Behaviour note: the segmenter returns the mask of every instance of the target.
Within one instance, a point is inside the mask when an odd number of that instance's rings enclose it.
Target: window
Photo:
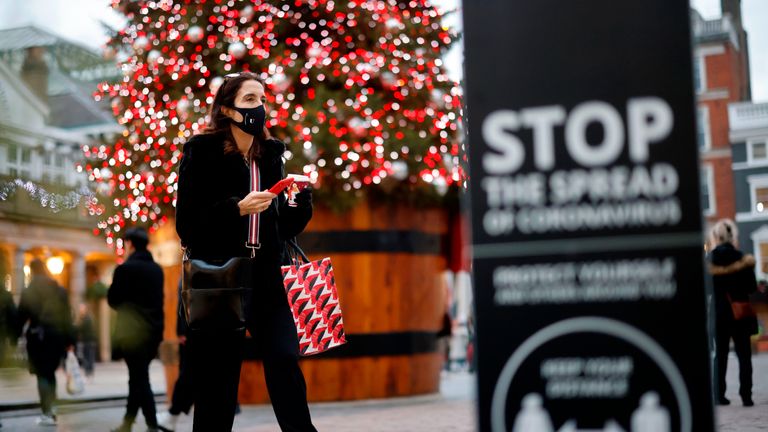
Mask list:
[[[10,145],[9,145],[7,149],[8,153],[7,154],[7,158],[8,162],[12,162],[13,163],[17,162],[18,158],[18,148],[16,145],[12,144]]]
[[[760,242],[758,246],[760,254],[759,253],[760,261],[758,264],[758,271],[762,274],[768,274],[768,242],[762,241],[764,242]]]
[[[753,253],[756,260],[756,264],[755,269],[759,278],[765,278],[768,273],[768,225],[763,225],[749,234],[753,247]]]
[[[44,152],[42,157],[43,167],[43,183],[62,185],[70,185],[71,182],[67,181],[67,172],[70,166],[71,159],[67,155],[57,154],[53,150]]]
[[[707,150],[711,147],[709,128],[709,112],[708,107],[703,105],[698,107],[697,112],[697,137],[698,145],[700,150]]]
[[[751,206],[750,213],[755,215],[768,216],[768,175],[755,175],[747,177],[747,180],[750,186],[751,200]]]
[[[761,213],[768,210],[768,185],[763,187],[758,187],[754,189],[755,197],[755,211]]]
[[[703,214],[709,216],[715,213],[714,177],[711,165],[705,165],[701,167],[701,195]]]
[[[702,55],[695,57],[693,63],[693,75],[695,90],[698,94],[706,91],[706,68],[705,57]]]
[[[8,161],[8,145],[4,143],[0,142],[0,174],[7,174],[8,169],[7,165]]]
[[[31,179],[32,160],[31,149],[22,147],[15,144],[11,144],[7,146],[7,155],[4,170],[8,174],[13,177],[19,177],[26,180]]]
[[[758,140],[756,141],[748,141],[747,146],[748,162],[768,162],[768,140]]]

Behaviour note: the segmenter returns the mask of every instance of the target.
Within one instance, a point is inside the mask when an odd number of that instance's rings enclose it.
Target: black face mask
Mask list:
[[[255,136],[260,135],[263,131],[266,115],[264,106],[263,104],[254,108],[242,108],[234,107],[232,108],[242,115],[244,120],[241,122],[236,122],[233,118],[232,123],[234,124],[244,132],[250,135]]]

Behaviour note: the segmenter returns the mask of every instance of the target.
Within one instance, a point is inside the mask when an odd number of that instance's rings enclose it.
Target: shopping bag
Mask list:
[[[299,341],[299,351],[302,356],[307,356],[317,354],[346,343],[341,309],[330,258],[313,261],[309,261],[294,242],[291,247],[296,249],[297,254],[292,256],[291,265],[281,266],[284,285],[296,327]],[[297,255],[302,258],[298,260]]]
[[[73,351],[68,351],[65,362],[66,382],[66,391],[71,395],[78,395],[84,392],[85,386],[85,381],[78,361]]]

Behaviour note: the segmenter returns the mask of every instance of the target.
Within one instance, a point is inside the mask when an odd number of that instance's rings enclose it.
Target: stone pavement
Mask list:
[[[98,363],[92,380],[87,381],[83,394],[75,396],[68,395],[65,390],[65,376],[63,368],[59,368],[56,373],[59,399],[66,402],[89,400],[124,398],[127,394],[127,367],[123,361]],[[0,372],[0,411],[7,411],[10,408],[27,405],[37,405],[39,401],[36,385],[36,378],[25,369],[11,368],[2,368]],[[166,385],[163,367],[159,361],[155,359],[150,366],[150,379],[154,394],[166,394]],[[0,412],[0,418],[4,415]]]
[[[473,397],[474,375],[458,372],[444,375],[440,394],[382,400],[323,403],[312,404],[311,409],[315,425],[322,432],[343,432],[424,431],[467,432],[475,430]],[[59,406],[58,411],[59,424],[57,428],[36,426],[34,421],[39,412],[30,409],[0,413],[0,420],[3,424],[1,432],[46,432],[55,430],[61,432],[105,432],[119,423],[124,411],[122,400]],[[271,407],[267,405],[242,406],[242,413],[236,417],[234,432],[272,432],[278,430]],[[182,416],[177,432],[189,432],[192,426],[191,416]],[[158,408],[162,410],[165,406],[158,397]],[[145,428],[137,426],[133,431],[142,432]],[[4,393],[2,399],[9,399]],[[140,415],[139,422],[143,421]]]
[[[743,407],[738,392],[738,363],[735,354],[731,352],[728,363],[726,397],[731,400],[731,405],[718,407],[716,420],[719,426],[718,431],[723,432],[761,432],[768,431],[768,353],[753,355],[753,399],[756,406],[749,408]]]
[[[451,432],[471,432],[476,430],[474,399],[474,376],[463,372],[457,372],[443,375],[440,394],[383,400],[311,404],[311,409],[317,429],[324,432],[414,432],[418,431]],[[56,428],[35,426],[33,421],[38,412],[31,410],[23,410],[0,413],[4,426],[0,432],[45,432],[49,431],[72,432],[104,432],[119,423],[123,412],[123,401],[107,401],[94,403],[62,406],[59,411],[60,425]],[[717,408],[718,431],[749,432],[768,431],[768,354],[760,354],[753,357],[755,382],[754,397],[756,406],[752,408],[742,408],[738,395],[738,369],[735,357],[731,356],[728,374],[729,389],[727,394],[734,404],[730,406]],[[279,431],[269,405],[243,406],[243,412],[236,419],[234,432],[270,432]],[[191,432],[191,417],[182,417],[177,432]],[[0,382],[0,401],[11,399],[6,393],[7,388]],[[153,382],[162,377],[153,367]],[[114,374],[119,375],[119,367],[113,364]],[[144,427],[134,427],[135,432],[142,432]],[[162,403],[159,397],[158,407],[162,410]],[[114,383],[121,381],[115,376]]]

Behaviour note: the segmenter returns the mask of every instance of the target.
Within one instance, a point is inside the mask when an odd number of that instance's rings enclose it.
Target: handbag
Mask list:
[[[204,329],[235,330],[243,329],[245,325],[245,296],[251,284],[251,267],[249,258],[239,257],[231,258],[222,265],[218,265],[198,259],[190,259],[185,252],[183,266],[182,289],[181,295],[184,306],[184,312],[189,328],[196,330]]]
[[[193,330],[240,330],[244,329],[246,317],[245,313],[246,295],[250,292],[251,282],[251,265],[249,257],[234,257],[222,263],[212,262],[191,258],[189,249],[184,248],[182,287],[181,295],[188,326]],[[259,235],[260,214],[250,214],[249,219],[249,233],[245,245],[252,250],[251,258],[260,246]],[[250,164],[250,191],[261,190],[260,173],[257,162],[253,159]]]
[[[727,293],[728,300],[731,306],[732,312],[735,320],[738,321],[756,317],[757,315],[749,301],[733,301],[730,295]]]
[[[329,257],[314,261],[309,260],[294,239],[286,242],[287,249],[291,260],[290,264],[281,266],[284,285],[296,328],[299,342],[299,353],[303,356],[318,354],[346,343],[341,307],[335,283],[333,268]]]

